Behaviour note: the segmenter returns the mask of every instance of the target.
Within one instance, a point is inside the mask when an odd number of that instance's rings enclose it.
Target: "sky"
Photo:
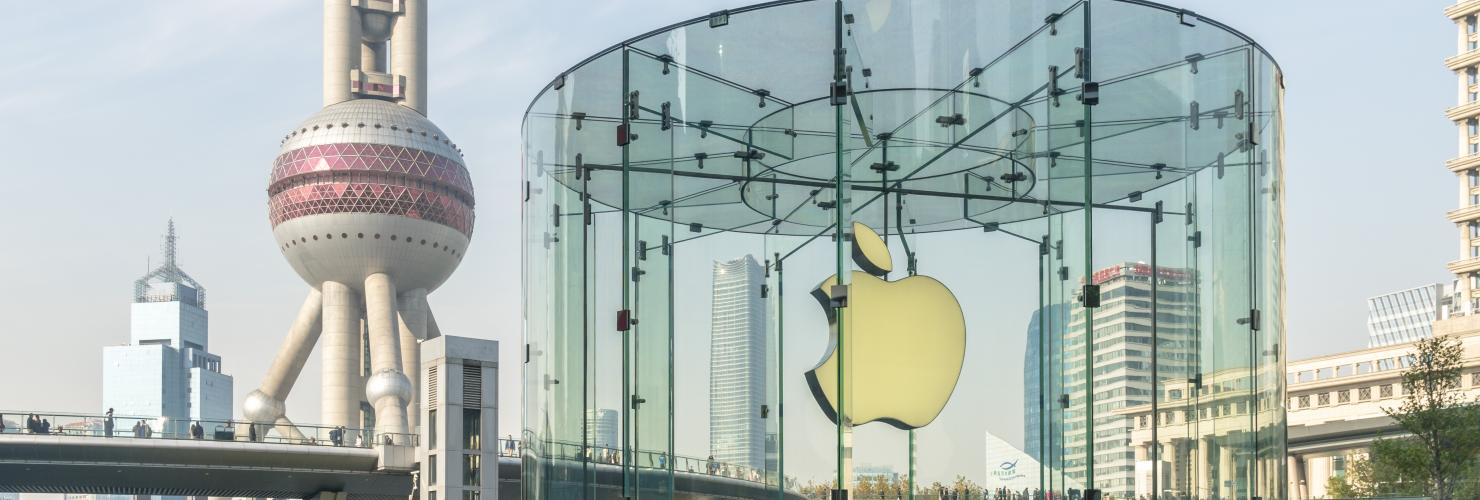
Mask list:
[[[0,106],[0,274],[7,281],[0,291],[0,410],[100,411],[103,346],[127,342],[131,284],[158,255],[167,219],[178,224],[182,266],[209,290],[211,350],[223,356],[224,371],[234,376],[237,401],[259,383],[307,289],[282,259],[270,235],[264,192],[269,167],[284,133],[320,107],[320,4],[292,0],[116,2],[85,0],[72,2],[20,2],[7,8],[0,73],[8,75]],[[1453,76],[1441,62],[1455,52],[1454,25],[1441,14],[1445,1],[1187,0],[1178,4],[1238,29],[1261,43],[1283,67],[1286,93],[1287,294],[1290,357],[1296,359],[1365,347],[1365,301],[1369,296],[1448,279],[1443,265],[1458,256],[1454,229],[1443,214],[1458,205],[1453,176],[1442,165],[1455,154],[1454,129],[1442,112],[1455,104]],[[501,341],[500,434],[514,434],[519,424],[520,284],[520,121],[527,105],[554,75],[624,38],[739,3],[710,0],[536,1],[435,0],[430,18],[430,117],[463,148],[477,195],[478,226],[461,268],[429,299],[443,333]],[[312,422],[317,416],[317,353],[288,401],[289,417]]]

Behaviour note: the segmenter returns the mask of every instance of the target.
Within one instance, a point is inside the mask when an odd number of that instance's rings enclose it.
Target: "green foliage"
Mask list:
[[[1352,498],[1409,495],[1425,495],[1438,499],[1480,499],[1480,407],[1465,399],[1460,390],[1463,346],[1455,337],[1442,336],[1416,341],[1410,365],[1403,375],[1404,400],[1398,408],[1385,410],[1409,436],[1396,439],[1385,439],[1374,442],[1368,458],[1350,463],[1346,478],[1332,478],[1328,485],[1333,498]]]

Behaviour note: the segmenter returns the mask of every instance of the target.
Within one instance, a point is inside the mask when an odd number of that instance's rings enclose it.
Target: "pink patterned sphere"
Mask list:
[[[288,134],[273,165],[268,190],[270,219],[278,246],[297,273],[315,287],[329,280],[359,289],[367,276],[377,273],[388,273],[399,290],[435,289],[447,279],[464,256],[474,224],[474,197],[470,177],[456,146],[433,123],[415,111],[395,103],[373,99],[356,99],[325,107]]]

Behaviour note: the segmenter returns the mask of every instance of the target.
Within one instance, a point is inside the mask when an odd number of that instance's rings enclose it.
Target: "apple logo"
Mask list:
[[[853,224],[852,258],[861,270],[853,270],[845,299],[847,374],[848,379],[847,415],[854,426],[878,420],[905,431],[930,424],[943,409],[957,384],[964,360],[966,336],[964,317],[958,301],[942,283],[928,276],[914,275],[893,282],[883,279],[893,268],[887,244],[870,228],[857,222]],[[822,411],[836,424],[838,323],[831,296],[838,277],[831,276],[811,292],[829,317],[830,333],[828,348],[819,364],[806,373],[807,382]]]

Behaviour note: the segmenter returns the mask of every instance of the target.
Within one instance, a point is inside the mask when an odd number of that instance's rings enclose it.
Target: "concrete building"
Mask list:
[[[172,220],[165,238],[163,263],[135,282],[132,307],[129,344],[104,348],[103,393],[103,409],[112,408],[116,415],[164,417],[156,421],[156,432],[184,433],[191,421],[204,421],[207,430],[233,418],[232,377],[221,373],[221,357],[209,352],[208,313],[205,308],[205,292],[203,287],[180,268],[177,261],[177,238]]]
[[[1197,306],[1195,276],[1187,269],[1162,267],[1153,274],[1151,267],[1143,263],[1122,263],[1095,271],[1092,280],[1101,288],[1101,306],[1095,310],[1095,358],[1104,360],[1096,363],[1095,390],[1095,486],[1114,498],[1128,498],[1136,493],[1136,453],[1130,442],[1134,419],[1118,410],[1149,404],[1154,393],[1151,373],[1152,349],[1151,283],[1153,278],[1158,280],[1158,309],[1157,332],[1161,341],[1158,377],[1163,380],[1188,378],[1197,364],[1198,351],[1196,321]],[[1085,376],[1083,363],[1065,362],[1063,387],[1071,402],[1063,419],[1064,476],[1066,482],[1083,483],[1085,479]],[[1065,359],[1082,359],[1085,342],[1085,309],[1077,303],[1072,308],[1062,344]]]
[[[1458,177],[1458,208],[1447,213],[1448,220],[1456,225],[1459,236],[1459,258],[1447,266],[1457,279],[1455,308],[1457,314],[1468,314],[1480,306],[1480,31],[1477,27],[1480,3],[1472,0],[1457,0],[1455,4],[1445,9],[1444,14],[1457,25],[1456,55],[1446,59],[1445,64],[1457,77],[1457,105],[1446,110],[1446,117],[1456,124],[1458,154],[1446,162],[1446,167]]]
[[[418,489],[422,500],[497,500],[498,494],[498,345],[496,341],[460,337],[440,336],[421,343],[421,383],[425,390],[422,397],[423,420],[426,424],[418,452],[420,467]]]
[[[1450,288],[1441,282],[1369,298],[1367,327],[1369,335],[1368,347],[1377,347],[1409,342],[1432,336],[1432,325],[1435,320],[1446,319],[1451,305]]]
[[[1292,361],[1288,366],[1289,492],[1296,499],[1325,497],[1328,479],[1344,474],[1346,466],[1351,460],[1365,456],[1367,448],[1375,438],[1401,436],[1405,434],[1383,410],[1396,408],[1403,400],[1402,373],[1409,365],[1413,346],[1411,342]],[[1437,335],[1455,335],[1461,340],[1464,350],[1461,386],[1467,399],[1480,398],[1480,329],[1449,331],[1445,327],[1454,323],[1436,322]]]
[[[245,399],[242,412],[261,429],[296,439],[303,435],[285,416],[284,402],[315,344],[322,355],[323,384],[320,423],[403,437],[418,430],[417,382],[406,374],[420,373],[420,342],[440,336],[426,297],[449,277],[465,255],[473,228],[473,188],[459,148],[427,118],[427,0],[325,0],[323,34],[323,108],[283,135],[279,154],[273,163],[267,191],[270,220],[278,250],[309,286],[308,294],[262,384]]]
[[[766,427],[761,415],[762,407],[766,402],[766,303],[760,294],[765,279],[764,271],[751,255],[715,264],[713,278],[709,404],[710,422],[710,450],[716,461],[724,464],[760,470],[765,466]]]

